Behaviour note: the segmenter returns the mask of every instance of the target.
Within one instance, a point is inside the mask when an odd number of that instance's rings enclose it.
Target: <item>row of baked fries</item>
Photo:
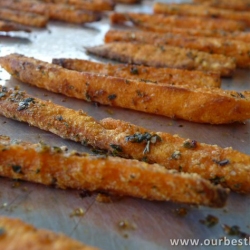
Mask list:
[[[121,1],[126,3],[134,3],[139,1],[137,0],[91,0],[93,1],[85,0],[13,0],[0,0],[0,31],[26,31],[30,32],[32,27],[42,28],[46,27],[49,20],[55,20],[72,23],[78,24],[82,24],[87,23],[98,21],[102,18],[102,12],[114,10],[116,3]]]
[[[232,76],[236,68],[248,69],[250,65],[250,33],[246,31],[250,23],[250,0],[194,0],[192,4],[180,4],[154,3],[153,14],[127,12],[123,13],[113,12],[109,15],[110,23],[127,25],[127,29],[111,29],[105,35],[104,44],[86,48],[88,53],[121,62],[120,64],[100,63],[77,59],[55,58],[49,63],[18,54],[11,54],[0,58],[0,65],[14,77],[25,83],[57,93],[87,101],[200,123],[221,124],[244,121],[250,118],[250,91],[239,92],[220,89],[222,77]],[[130,196],[149,200],[170,201],[214,207],[224,207],[230,190],[242,193],[250,193],[250,156],[230,148],[222,148],[216,145],[212,145],[158,131],[152,131],[124,121],[108,118],[98,121],[81,110],[76,111],[30,95],[18,88],[11,89],[0,85],[0,114],[8,118],[17,120],[50,132],[63,138],[76,141],[99,151],[99,156],[67,151],[64,147],[50,146],[43,143],[34,144],[23,141],[13,141],[7,136],[0,135],[0,176],[55,186],[59,188],[82,189],[93,191],[104,191],[116,196]],[[29,0],[1,0],[0,5],[0,31],[21,30],[30,31],[24,25],[44,27],[50,19],[79,23],[96,21],[100,19],[100,14],[96,12],[114,10],[115,3],[109,0],[45,0],[41,1]],[[95,249],[83,245],[62,235],[57,235],[44,230],[36,230],[31,226],[20,221],[0,217],[0,248],[23,246],[24,250],[29,246],[43,244],[43,237],[51,236],[46,246],[52,249],[56,243],[62,249]],[[12,233],[17,229],[22,231],[21,237],[15,233],[15,241]],[[120,2],[130,3],[138,1],[120,0]],[[35,241],[26,242],[26,237]]]

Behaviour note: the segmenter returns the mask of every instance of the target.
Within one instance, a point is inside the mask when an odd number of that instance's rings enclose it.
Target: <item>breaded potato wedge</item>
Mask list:
[[[15,31],[21,31],[28,32],[28,33],[32,31],[29,28],[14,22],[6,21],[1,21],[0,19],[0,31],[6,31],[4,32]]]
[[[28,12],[26,12],[18,10],[14,10],[6,8],[0,8],[0,19],[2,20],[6,20],[11,21],[24,25],[37,27],[42,28],[46,26],[48,21],[48,17],[46,16]]]
[[[172,135],[162,132],[151,131],[141,127],[122,121],[116,120],[111,118],[107,118],[100,121],[101,125],[115,135],[117,135],[112,143],[113,143],[120,147],[122,153],[130,158],[142,160],[152,163],[156,162],[166,167],[166,168],[175,169],[181,172],[186,172],[197,173],[206,179],[208,179],[215,183],[220,184],[231,189],[231,190],[243,193],[250,193],[250,178],[249,174],[250,168],[250,156],[234,150],[230,147],[226,148],[222,148],[216,145],[212,145],[201,143],[191,139],[186,139],[182,138],[177,135]],[[158,141],[154,139],[158,137]]]
[[[99,250],[94,247],[88,246],[65,235],[61,233],[56,233],[49,230],[36,228],[30,224],[28,224],[21,220],[16,218],[12,218],[0,216],[0,249],[3,250],[38,250],[73,250]]]
[[[78,9],[72,5],[64,4],[57,4],[49,3],[47,4],[49,11],[49,15],[50,19],[62,21],[79,24],[98,21],[101,19],[101,15],[99,13],[90,11],[88,10],[84,10]]]
[[[220,30],[209,30],[189,29],[174,27],[166,26],[159,24],[160,25],[155,24],[143,23],[137,24],[135,24],[135,27],[141,30],[156,32],[163,33],[169,33],[169,32],[180,35],[184,35],[202,37],[213,37],[217,38],[234,40],[243,42],[250,43],[250,32],[244,31],[237,31],[231,32]]]
[[[108,157],[93,156],[76,152],[65,152],[57,147],[50,147],[44,144],[12,143],[8,143],[6,138],[0,139],[0,175],[5,177],[29,181],[39,183],[46,185],[55,185],[60,188],[86,189],[92,191],[104,191],[121,196],[128,196],[150,200],[182,202],[192,204],[204,205],[214,207],[220,207],[224,206],[228,195],[228,191],[220,186],[216,186],[207,180],[203,179],[198,174],[188,174],[182,173],[172,170],[167,170],[163,167],[157,164],[149,164],[144,162],[116,157]]]
[[[238,121],[243,121],[250,118],[250,109],[249,92],[245,91],[240,93],[235,91],[228,91],[217,88],[191,88],[187,86],[158,85],[154,83],[142,81],[130,80],[85,72],[79,72],[65,69],[59,66],[31,58],[16,54],[11,54],[0,58],[0,65],[16,78],[24,82],[50,91],[85,100],[100,103],[106,105],[114,106],[176,118],[183,119],[195,122],[217,124],[230,123]]]
[[[228,9],[239,11],[244,11],[249,10],[250,12],[250,1],[248,0],[193,0],[194,3],[204,4],[204,5],[213,7],[217,8]]]
[[[74,5],[78,8],[87,10],[98,11],[106,11],[113,10],[115,6],[115,2],[112,0],[90,0],[92,1],[86,0],[42,0],[43,2],[61,4],[65,4]]]
[[[249,28],[250,24],[250,11],[239,11],[227,10],[216,8],[211,7],[204,5],[195,4],[183,3],[169,3],[158,2],[154,3],[153,8],[154,13],[163,14],[177,15],[194,16],[203,17],[222,18],[230,20],[241,21],[245,23]]]
[[[44,15],[48,15],[48,10],[46,4],[44,4],[44,3],[32,0],[33,1],[25,0],[1,0],[0,3],[0,7],[3,7],[11,9],[18,10],[35,13],[37,14]]]
[[[9,89],[2,87],[0,93],[1,93],[0,104],[0,114],[6,117],[17,120],[53,133],[63,138],[71,140],[100,149],[113,155],[118,155],[122,157],[136,159],[153,163],[159,163],[169,169],[175,169],[179,171],[196,172],[208,179],[215,182],[221,182],[221,184],[234,190],[240,192],[250,193],[250,178],[248,174],[250,157],[228,148],[224,149],[217,146],[199,143],[195,141],[164,133],[150,131],[125,122],[108,118],[97,122],[91,117],[81,111],[77,111],[57,105],[49,101],[45,101],[31,96],[22,91]]]
[[[184,35],[180,35],[172,33],[167,33],[163,34],[155,32],[142,31],[120,30],[110,30],[106,32],[104,39],[106,43],[119,42],[137,42],[145,44],[162,45],[170,45],[179,47],[192,49],[209,53],[214,54],[221,54],[226,56],[235,58],[236,66],[240,68],[250,68],[250,58],[249,54],[250,50],[250,44],[244,42],[232,40],[216,38],[211,38],[199,37]]]
[[[124,13],[114,12],[109,15],[110,23],[115,24],[130,22],[137,26],[144,25],[156,25],[164,27],[173,27],[178,28],[193,29],[206,30],[221,30],[233,32],[233,31],[246,30],[246,25],[242,22],[230,20],[210,18],[206,17],[196,17],[186,16],[174,15],[168,16],[161,14],[157,14],[135,13],[130,12]]]
[[[142,80],[152,82],[159,84],[182,85],[189,85],[193,87],[198,86],[216,87],[220,87],[221,79],[219,74],[202,72],[200,71],[193,71],[177,69],[148,67],[140,65],[119,64],[101,63],[93,62],[88,60],[60,58],[61,59],[53,59],[52,63],[63,67],[64,68],[81,72],[85,72],[105,74],[105,75],[119,77],[129,79]]]
[[[111,43],[107,43],[99,46],[87,47],[86,49],[88,53],[109,59],[115,60],[124,63],[137,64],[141,64],[146,66],[161,67],[175,68],[191,70],[209,71],[213,71],[218,73],[222,76],[232,76],[235,70],[236,66],[235,59],[231,57],[227,57],[223,55],[219,54],[210,54],[208,53],[190,49],[167,45],[159,45],[145,44],[125,42],[115,42]]]

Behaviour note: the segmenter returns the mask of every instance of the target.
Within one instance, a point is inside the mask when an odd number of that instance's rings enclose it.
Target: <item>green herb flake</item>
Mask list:
[[[122,152],[123,151],[121,146],[119,145],[114,144],[110,144],[110,147],[118,152]]]
[[[173,159],[177,160],[181,158],[181,152],[180,151],[176,151],[171,155],[171,159]]]
[[[218,177],[220,176],[215,176],[215,177],[210,179],[210,180],[213,184],[217,185],[221,183],[225,182],[225,177],[224,176]]]
[[[193,140],[186,140],[185,142],[184,140],[183,147],[189,149],[193,149],[197,147],[197,141]]]
[[[34,103],[34,98],[29,97],[29,98],[24,99],[24,100],[19,102],[17,110],[20,111],[26,109],[30,106],[30,103]]]
[[[13,165],[11,166],[13,171],[16,173],[22,173],[22,167],[18,165]]]
[[[138,75],[139,73],[138,68],[134,66],[132,66],[130,70],[130,73],[134,75]]]
[[[201,223],[207,226],[208,227],[212,227],[216,225],[217,223],[218,225],[219,220],[218,218],[214,216],[209,214],[205,219],[206,220],[200,220],[200,224]]]
[[[116,99],[117,97],[117,95],[116,94],[112,94],[108,96],[108,98],[110,101]]]
[[[219,161],[217,160],[213,160],[215,163],[221,166],[224,166],[230,163],[231,162],[227,159],[224,159]]]

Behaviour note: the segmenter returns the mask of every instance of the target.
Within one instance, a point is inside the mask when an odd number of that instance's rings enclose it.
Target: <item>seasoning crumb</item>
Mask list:
[[[219,219],[217,217],[209,214],[205,219],[206,220],[200,220],[200,224],[201,223],[207,226],[208,227],[212,227],[216,225],[217,223],[218,225]]]
[[[187,215],[188,211],[188,209],[183,207],[179,208],[177,208],[174,210],[175,214],[181,217],[183,217]]]
[[[78,208],[74,209],[72,213],[71,212],[70,217],[79,216],[80,217],[84,215],[85,211],[81,208]]]
[[[111,203],[112,201],[112,199],[110,195],[101,193],[97,193],[99,194],[96,196],[96,201],[102,203]]]
[[[110,109],[107,109],[105,110],[108,114],[113,115],[114,113],[114,111]]]
[[[244,238],[242,239],[247,238],[247,240],[250,236],[250,234],[248,234],[244,232],[241,231],[239,226],[236,225],[232,226],[231,227],[225,224],[223,225],[222,226],[222,227],[225,233],[231,236],[238,236],[240,238]]]
[[[126,220],[122,220],[118,222],[118,225],[119,229],[126,230],[135,230],[137,227],[135,223],[130,223],[130,222]]]

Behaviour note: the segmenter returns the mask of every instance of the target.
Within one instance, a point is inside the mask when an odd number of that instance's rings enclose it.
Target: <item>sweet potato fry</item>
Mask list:
[[[157,25],[163,27],[173,27],[177,28],[193,29],[193,28],[201,30],[218,30],[231,31],[229,32],[240,30],[246,30],[246,25],[242,22],[230,20],[199,17],[191,17],[175,15],[168,16],[159,14],[132,13],[131,12],[123,13],[114,12],[109,15],[110,22],[114,24],[130,22],[137,26],[144,25]]]
[[[15,10],[19,10],[23,11],[30,12],[42,15],[48,15],[48,10],[46,4],[42,3],[43,2],[24,0],[1,0],[0,3],[0,7],[3,7]]]
[[[140,23],[135,24],[136,28],[147,31],[149,31],[163,33],[168,33],[170,32],[176,34],[183,35],[187,35],[201,37],[215,37],[223,39],[227,39],[245,42],[250,44],[250,32],[245,31],[237,31],[231,32],[220,30],[207,30],[191,29],[180,28],[176,27],[164,26],[160,24],[159,25],[155,24],[144,23]]]
[[[49,230],[35,228],[35,227],[31,225],[26,223],[19,219],[11,218],[0,216],[0,249],[5,250],[12,250],[16,249],[23,250],[35,250],[33,249],[45,250],[49,249],[54,250],[98,250],[97,248],[85,245],[65,235],[60,233],[56,233]]]
[[[29,28],[22,25],[18,24],[14,22],[6,21],[1,21],[0,19],[0,31],[6,31],[4,32],[15,31],[24,31],[29,33],[30,32],[32,31]]]
[[[65,4],[74,5],[78,8],[87,10],[98,11],[104,11],[113,10],[115,6],[115,2],[112,0],[90,0],[92,1],[86,0],[42,0],[43,2],[61,4]]]
[[[248,171],[250,157],[228,148],[224,149],[218,147],[200,143],[188,139],[184,139],[177,136],[159,132],[153,132],[118,120],[108,119],[101,120],[99,123],[89,116],[80,111],[75,111],[55,104],[51,102],[41,100],[28,95],[22,91],[14,90],[2,87],[1,91],[0,106],[0,114],[16,120],[29,123],[28,124],[53,133],[64,138],[83,143],[92,147],[104,150],[113,155],[118,155],[127,158],[142,160],[146,160],[150,163],[159,163],[169,169],[175,169],[179,171],[191,172],[196,172],[206,178],[215,182],[219,182],[223,185],[239,192],[243,192],[250,193],[250,183]]]
[[[236,67],[235,60],[234,58],[223,56],[225,55],[213,54],[208,53],[190,49],[175,47],[177,46],[169,46],[145,44],[122,42],[116,42],[102,45],[90,47],[86,48],[87,52],[92,54],[125,63],[137,64],[141,64],[146,66],[161,67],[175,68],[193,70],[209,71],[213,71],[218,73],[222,76],[232,76],[233,73]]]
[[[11,74],[18,79],[22,81],[41,88],[44,88],[50,91],[85,100],[96,102],[106,105],[121,107],[155,114],[184,119],[195,122],[218,124],[229,123],[237,121],[241,121],[250,118],[250,109],[249,92],[246,91],[239,93],[235,91],[228,91],[217,88],[190,88],[190,86],[184,86],[158,85],[154,83],[134,80],[128,80],[123,78],[113,77],[85,72],[79,72],[65,69],[56,65],[43,62],[42,61],[16,54],[13,54],[0,58],[0,64]],[[1,99],[2,102],[6,99]]]
[[[169,33],[163,34],[155,32],[140,31],[120,30],[109,30],[105,35],[105,43],[120,42],[136,42],[148,44],[159,45],[170,45],[185,48],[194,49],[196,50],[214,54],[221,54],[226,56],[235,58],[237,67],[242,68],[250,68],[250,55],[249,57],[250,46],[248,43],[240,42],[241,41],[228,40],[217,38],[209,38],[199,37],[184,35],[178,35],[173,33]]]
[[[193,0],[194,3],[204,4],[205,5],[217,8],[228,9],[239,11],[246,11],[250,10],[250,1],[248,0],[211,0]]]
[[[162,14],[179,15],[192,16],[205,17],[218,18],[222,18],[230,20],[241,21],[245,23],[249,28],[250,24],[250,11],[237,11],[227,10],[216,8],[210,7],[203,5],[199,5],[184,3],[174,3],[170,4],[168,3],[156,2],[153,7],[154,13]]]
[[[48,21],[48,17],[46,16],[41,15],[33,13],[16,10],[12,10],[7,8],[0,8],[0,19],[2,20],[6,20],[16,22],[24,25],[37,27],[41,28],[46,26]]]
[[[175,169],[179,171],[197,173],[203,177],[210,180],[215,183],[219,183],[226,187],[228,187],[232,190],[243,193],[250,193],[250,178],[249,174],[250,168],[250,156],[239,152],[231,148],[220,148],[219,146],[200,143],[194,140],[181,138],[176,135],[171,135],[166,133],[150,131],[132,124],[110,118],[108,118],[100,121],[101,125],[115,135],[115,141],[111,143],[118,145],[125,156],[135,159],[144,160],[150,163],[156,162],[168,168]],[[150,139],[155,137],[160,138],[159,141]]]
[[[101,15],[99,13],[86,10],[77,9],[77,8],[71,5],[65,4],[58,4],[48,3],[49,15],[50,19],[57,20],[74,23],[80,24],[83,23],[99,21],[101,19]]]
[[[149,67],[137,65],[113,64],[105,63],[106,64],[94,62],[88,60],[74,59],[67,59],[61,58],[59,59],[53,59],[52,63],[56,64],[68,69],[83,72],[97,73],[104,74],[110,76],[120,77],[128,79],[132,79],[150,81],[159,84],[182,85],[199,86],[216,87],[220,87],[221,80],[219,74],[200,72],[202,71],[192,71],[176,69],[163,68],[159,68]]]
[[[0,136],[0,175],[6,177],[40,183],[46,185],[55,185],[60,188],[86,189],[92,191],[106,191],[116,195],[129,196],[152,200],[166,201],[166,200],[217,207],[224,206],[227,198],[228,192],[220,186],[216,186],[195,174],[178,173],[177,171],[167,170],[163,167],[157,164],[149,164],[135,160],[124,159],[117,157],[104,157],[87,155],[74,152],[68,153],[57,147],[50,147],[43,144],[34,144],[20,143],[16,144],[6,143],[6,137],[2,141]]]

